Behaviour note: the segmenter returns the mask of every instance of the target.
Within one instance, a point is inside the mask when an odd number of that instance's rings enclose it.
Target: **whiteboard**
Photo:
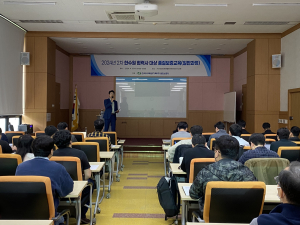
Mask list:
[[[229,92],[224,94],[224,116],[223,120],[226,122],[236,123],[236,92]]]
[[[116,100],[118,101],[120,110],[118,117],[144,117],[167,118],[186,118],[187,78],[174,78],[170,77],[166,78],[162,77],[116,77]]]

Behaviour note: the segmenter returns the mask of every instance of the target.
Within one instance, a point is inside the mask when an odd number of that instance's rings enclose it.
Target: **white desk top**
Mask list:
[[[86,181],[74,181],[74,184],[73,191],[66,196],[64,197],[67,198],[78,198],[79,194],[80,195],[82,191],[85,187],[88,182]]]
[[[169,151],[168,150],[170,147],[170,145],[162,145],[162,149],[165,151]]]
[[[0,225],[52,225],[54,224],[52,220],[0,220]]]
[[[111,149],[113,150],[117,150],[121,148],[123,146],[119,145],[111,145]]]
[[[277,185],[266,185],[266,190],[265,201],[263,202],[268,203],[280,203],[280,201],[278,197],[277,196]],[[180,194],[182,200],[189,201],[198,201],[189,197],[191,196],[184,195],[186,194],[184,192],[182,186],[190,186],[193,184],[191,183],[178,183],[179,190]]]
[[[88,164],[93,165],[97,165],[98,167],[90,171],[93,172],[100,172],[103,167],[105,164],[105,162],[91,162]]]
[[[100,160],[102,158],[106,158],[110,159],[114,156],[114,152],[108,152],[100,151]]]
[[[124,144],[126,140],[119,140],[118,143],[120,145]]]
[[[173,174],[175,175],[186,174],[186,171],[185,173],[182,169],[178,169],[178,167],[181,165],[178,163],[170,163],[170,168]]]

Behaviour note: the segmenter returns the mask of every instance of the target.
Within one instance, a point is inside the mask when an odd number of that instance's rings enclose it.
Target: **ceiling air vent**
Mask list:
[[[225,22],[224,25],[235,25],[237,23],[235,22]]]
[[[138,24],[138,21],[124,21],[108,20],[104,21],[98,20],[94,22],[97,24]]]
[[[243,24],[246,25],[285,25],[289,24],[289,22],[277,21],[247,21]]]
[[[61,20],[18,20],[22,23],[63,23],[63,21]]]
[[[140,16],[135,14],[135,12],[112,12],[106,11],[107,15],[110,20],[123,21],[143,21],[144,19],[144,17]]]
[[[212,25],[215,23],[212,21],[171,21],[170,24],[173,25]]]

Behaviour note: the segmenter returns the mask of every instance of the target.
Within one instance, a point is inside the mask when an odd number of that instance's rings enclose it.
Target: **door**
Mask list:
[[[247,84],[243,84],[245,85],[242,85],[242,110],[241,119],[244,119],[242,120],[247,121],[246,118],[247,111],[246,107],[247,103]]]
[[[296,89],[290,89],[289,92],[289,116],[290,118],[289,123],[289,127],[296,126],[300,127],[300,88]]]
[[[54,121],[55,123],[55,127],[59,122],[63,122],[61,121],[60,110],[60,83],[55,83],[55,111],[54,115],[55,121]]]

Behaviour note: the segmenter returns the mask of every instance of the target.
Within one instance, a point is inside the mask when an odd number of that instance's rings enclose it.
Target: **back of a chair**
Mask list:
[[[0,144],[0,154],[2,154],[2,146]]]
[[[77,132],[71,132],[71,134],[75,136],[76,140],[79,142],[84,142],[85,140],[83,133]]]
[[[300,141],[295,141],[293,142],[297,144],[297,146],[300,146]]]
[[[6,131],[5,134],[7,136],[9,144],[10,143],[12,143],[12,137],[15,136],[20,136],[25,135],[25,132],[19,131]]]
[[[266,144],[270,144],[276,141],[275,139],[266,138],[265,141]]]
[[[210,143],[210,150],[214,150],[216,139],[215,138],[211,138]]]
[[[277,134],[266,134],[264,135],[266,139],[272,139],[276,141],[277,139]]]
[[[277,184],[275,180],[274,181],[274,177],[278,176],[281,171],[286,168],[290,164],[289,160],[281,158],[253,158],[251,159],[246,161],[245,164],[253,173],[258,180],[258,181],[262,181],[267,185],[275,185]]]
[[[45,135],[45,131],[36,131],[35,133],[35,137],[39,137],[40,136]]]
[[[278,148],[278,153],[279,157],[287,159],[291,162],[294,161],[300,161],[300,146],[295,147],[291,147],[283,146]]]
[[[254,218],[258,217],[262,212],[263,208],[266,189],[265,183],[261,182],[254,181],[246,182],[234,182],[216,181],[212,181],[207,183],[205,194],[205,201],[204,205],[203,218],[206,223],[245,223],[249,224],[252,220]]]
[[[215,133],[202,133],[202,135],[206,138],[206,142],[210,141],[209,140],[209,137],[213,134]]]
[[[99,144],[96,142],[75,142],[77,143],[72,143],[72,147],[79,150],[83,151],[86,155],[88,159],[89,162],[100,162]]]
[[[248,142],[249,142],[249,141],[251,134],[242,134],[241,137],[242,138]]]
[[[182,140],[187,140],[192,138],[173,138],[172,141],[172,146],[176,144],[178,142]]]
[[[79,158],[77,157],[66,157],[54,156],[50,158],[50,161],[54,161],[64,166],[71,177],[74,181],[82,181],[82,177],[81,162]]]
[[[41,176],[6,176],[4,177],[0,177],[0,204],[1,220],[50,220],[55,217],[55,211],[50,178]]]
[[[111,144],[115,145],[119,144],[116,142],[118,142],[117,139],[117,133],[115,132],[103,132],[103,133],[108,135],[110,138]]]
[[[22,159],[20,155],[16,154],[0,154],[0,176],[14,176],[18,165],[21,163],[22,163]]]
[[[12,143],[14,146],[18,146],[19,138],[22,136],[13,136],[12,139]]]
[[[195,158],[194,160],[193,158],[190,164],[190,170],[189,183],[193,183],[198,173],[205,167],[210,164],[215,163],[215,159],[213,158]]]
[[[89,137],[84,140],[87,142],[96,142],[100,145],[99,146],[100,151],[109,151],[109,142],[108,137]]]
[[[240,146],[239,149],[238,155],[236,159],[238,161],[241,156],[242,156],[244,152],[249,150],[252,148],[249,146]]]

